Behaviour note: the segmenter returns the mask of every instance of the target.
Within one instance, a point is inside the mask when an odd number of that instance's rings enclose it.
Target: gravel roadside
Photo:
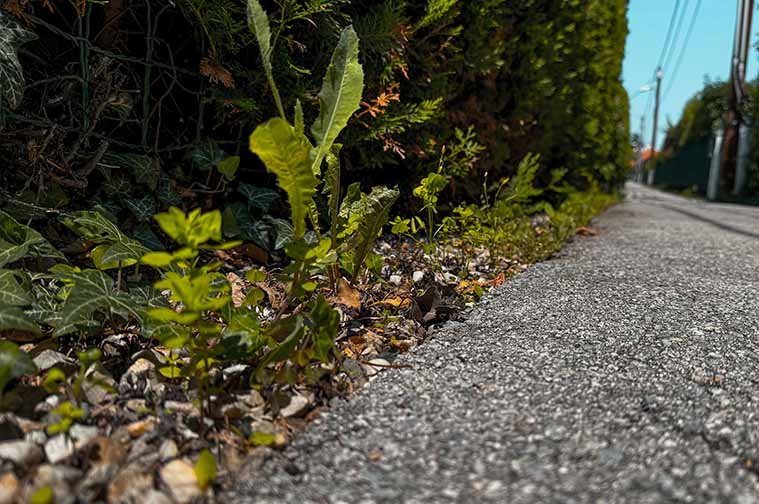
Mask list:
[[[268,452],[250,460],[238,477],[238,484],[221,502],[373,503],[388,502],[610,503],[711,502],[759,503],[759,237],[759,209],[701,203],[630,184],[627,200],[593,222],[598,236],[576,239],[555,259],[533,266],[486,297],[468,316],[465,323],[449,323],[423,345],[396,361],[409,367],[387,370],[348,401],[339,401],[283,452]]]

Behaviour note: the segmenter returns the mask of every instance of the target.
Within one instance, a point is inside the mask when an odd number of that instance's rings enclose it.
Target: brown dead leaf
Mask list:
[[[338,289],[336,299],[337,303],[358,310],[361,308],[361,299],[360,292],[349,284],[347,281],[341,278],[338,283]]]
[[[253,244],[246,244],[238,247],[240,251],[248,257],[252,259],[261,264],[266,264],[268,260],[268,255],[267,251]]]
[[[237,308],[241,307],[245,300],[246,296],[244,290],[244,282],[242,278],[236,274],[230,271],[226,276],[231,286],[232,291],[231,294],[233,305]]]
[[[505,276],[504,272],[501,272],[489,283],[493,286],[499,286],[504,283],[505,279]]]
[[[577,228],[576,232],[580,235],[585,236],[595,236],[598,234],[597,231],[591,228],[586,226],[582,226],[582,227]]]
[[[395,296],[397,297],[393,297],[387,298],[377,303],[383,305],[390,307],[399,308],[404,308],[411,304],[411,299]]]

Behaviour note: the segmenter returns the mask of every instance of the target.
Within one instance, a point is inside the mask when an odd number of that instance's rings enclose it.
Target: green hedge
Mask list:
[[[627,96],[619,80],[627,30],[626,0],[276,0],[262,3],[274,22],[273,62],[285,106],[290,112],[298,98],[306,111],[318,110],[317,90],[341,28],[353,23],[361,40],[361,58],[366,74],[364,105],[342,137],[344,161],[353,180],[398,185],[409,204],[411,187],[441,162],[453,179],[448,200],[476,202],[484,183],[512,175],[526,153],[541,154],[540,180],[547,186],[558,169],[572,186],[583,189],[595,182],[610,190],[623,182],[630,155]],[[99,204],[125,221],[143,222],[152,212],[171,204],[214,206],[240,196],[242,184],[275,186],[257,159],[246,151],[247,138],[257,123],[276,115],[253,36],[247,27],[245,3],[237,0],[194,0],[81,3],[10,0],[2,17],[15,17],[38,38],[25,44],[20,58],[28,86],[21,107],[11,111],[5,102],[0,109],[0,152],[8,168],[1,184],[5,191],[45,206]],[[235,154],[242,157],[235,181],[227,184],[215,168],[220,160]]]

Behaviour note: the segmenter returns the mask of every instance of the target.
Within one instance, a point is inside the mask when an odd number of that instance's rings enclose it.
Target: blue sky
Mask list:
[[[714,80],[728,78],[737,10],[737,0],[702,0],[691,37],[679,70],[673,75],[678,57],[689,27],[692,14],[699,0],[680,0],[680,9],[687,6],[679,35],[668,65],[665,60],[658,136],[657,143],[662,142],[668,116],[673,123],[677,121],[687,100],[702,88],[705,74]],[[650,82],[664,45],[666,33],[676,0],[630,0],[628,15],[629,29],[623,72],[624,84],[631,98],[630,124],[633,132],[640,132],[641,115],[645,113],[646,118],[645,135],[647,145],[651,140],[653,103],[646,112],[646,106],[653,98],[653,91],[636,94],[641,86]],[[759,25],[759,13],[755,12],[752,33],[752,48],[749,53],[748,79],[754,79],[759,55],[755,47]]]

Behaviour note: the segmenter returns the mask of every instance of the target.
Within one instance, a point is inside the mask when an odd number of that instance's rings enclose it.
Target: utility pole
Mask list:
[[[656,74],[656,86],[655,105],[652,136],[650,166],[648,173],[648,179],[647,181],[648,185],[653,185],[655,180],[655,176],[656,158],[655,160],[657,141],[658,120],[660,105],[660,94],[661,82],[663,74],[661,67],[658,67]]]
[[[644,162],[645,144],[645,115],[641,115],[640,122],[640,132],[639,139],[640,137],[640,142],[637,154],[636,166],[635,175],[635,182],[643,183],[644,179],[643,177],[644,173],[643,166]]]
[[[736,23],[734,45],[731,62],[730,85],[730,93],[728,103],[728,109],[724,116],[724,137],[721,157],[720,182],[720,192],[724,194],[732,190],[735,185],[740,129],[742,123],[741,110],[741,105],[746,93],[745,82],[745,72],[749,46],[754,4],[754,0],[738,0],[738,9]]]

